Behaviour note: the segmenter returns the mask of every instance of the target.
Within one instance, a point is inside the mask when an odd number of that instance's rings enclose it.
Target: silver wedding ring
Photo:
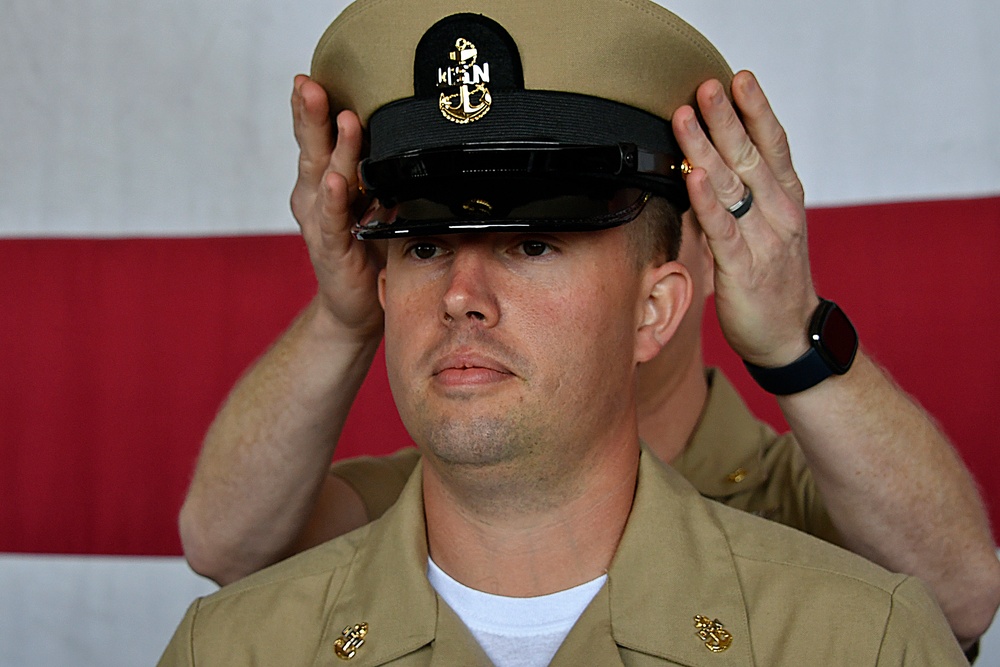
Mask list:
[[[745,185],[744,193],[741,199],[727,208],[728,211],[737,219],[739,219],[749,211],[753,202],[753,195],[751,189]]]

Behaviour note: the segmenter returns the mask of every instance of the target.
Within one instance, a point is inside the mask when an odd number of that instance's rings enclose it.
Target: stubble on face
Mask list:
[[[527,406],[518,390],[530,384],[535,375],[531,362],[512,347],[500,342],[494,334],[471,327],[457,331],[447,331],[416,360],[417,376],[426,379],[407,390],[410,399],[401,403],[401,412],[413,439],[425,446],[441,462],[451,465],[482,467],[509,463],[537,450],[539,444],[538,427],[541,422],[538,406]],[[434,382],[435,372],[442,360],[468,350],[478,357],[488,359],[508,375],[493,389],[481,387],[442,387]]]
[[[533,268],[525,277],[497,263],[482,271],[488,280],[478,303],[500,303],[488,327],[472,318],[450,320],[446,324],[426,318],[438,297],[423,284],[390,293],[386,310],[386,358],[392,390],[405,426],[440,475],[459,483],[452,488],[478,489],[481,498],[490,497],[528,504],[533,495],[540,502],[573,492],[582,471],[599,469],[604,443],[629,437],[626,414],[634,414],[628,382],[634,382],[632,355],[638,278],[623,252],[626,247],[621,229],[567,240],[569,251],[550,268]],[[434,375],[444,360],[462,358],[464,354],[502,369],[495,382],[442,381]]]
[[[617,381],[596,371],[584,378],[536,373],[532,364],[499,344],[488,334],[478,335],[474,348],[502,362],[515,373],[496,394],[484,396],[482,392],[451,392],[444,401],[436,389],[412,392],[400,411],[408,430],[440,477],[452,481],[448,486],[454,493],[474,489],[476,493],[462,494],[463,504],[492,515],[540,511],[557,506],[581,493],[582,477],[600,465],[587,437],[598,439],[613,416],[626,410],[626,395],[608,396],[602,402],[606,410],[578,410],[588,397],[603,392],[595,386],[603,380],[614,385]],[[608,356],[625,346],[622,340],[616,346],[605,342],[589,352],[591,356]],[[469,338],[460,336],[463,346]]]
[[[430,424],[424,443],[426,455],[431,457],[438,475],[455,483],[448,485],[452,492],[462,495],[463,505],[493,516],[541,511],[560,505],[568,498],[578,495],[577,474],[552,453],[552,448],[561,446],[557,439],[540,427],[542,421],[521,412],[514,414],[483,416],[460,420],[440,420]],[[462,494],[462,489],[474,489],[474,493]]]

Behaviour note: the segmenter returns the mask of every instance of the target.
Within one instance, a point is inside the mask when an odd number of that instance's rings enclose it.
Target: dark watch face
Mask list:
[[[826,302],[822,317],[818,320],[816,329],[810,332],[812,338],[817,344],[817,350],[828,364],[834,373],[843,374],[849,369],[857,349],[858,339],[856,332],[850,321],[840,308],[831,302]]]

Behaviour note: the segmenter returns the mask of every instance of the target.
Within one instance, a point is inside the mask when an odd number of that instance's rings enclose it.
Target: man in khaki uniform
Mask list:
[[[805,249],[803,195],[778,124],[756,86],[737,101],[754,150],[716,140],[729,164],[713,160],[713,145],[682,128],[678,135],[692,158],[707,174],[718,202],[743,201],[744,185],[728,167],[749,168],[733,158],[760,155],[794,205],[760,192],[750,220],[763,218],[782,234],[746,236],[747,247],[720,250],[720,236],[706,237],[692,213],[685,213],[680,259],[692,275],[695,293],[688,314],[662,352],[639,368],[639,434],[657,457],[678,469],[706,496],[830,539],[888,568],[919,577],[929,585],[961,643],[970,647],[991,621],[1000,600],[1000,570],[982,504],[967,472],[939,428],[859,348],[850,371],[778,400],[794,435],[777,436],[750,414],[720,373],[703,369],[699,332],[703,306],[719,275],[716,303],[723,330],[740,355],[773,366],[794,359],[795,351],[755,358],[761,343],[774,349],[775,332],[793,331],[800,346],[802,322],[787,317],[815,304]],[[353,115],[338,118],[335,143],[326,91],[301,75],[293,92],[294,129],[302,151],[292,207],[312,256],[320,288],[312,303],[235,387],[207,435],[180,522],[185,554],[194,569],[223,585],[380,517],[397,496],[417,459],[413,453],[329,464],[345,415],[382,337],[381,309],[367,307],[379,260],[369,244],[344,245],[338,232],[342,198],[356,203],[356,159],[347,148],[360,137]],[[654,57],[624,68],[614,55],[601,58],[616,67],[613,87],[644,89],[643,68],[660,66]],[[730,109],[723,95],[714,102],[707,87],[698,102],[707,118]],[[716,263],[709,246],[722,253]],[[342,343],[346,326],[350,345]]]
[[[752,77],[732,78],[727,65],[702,35],[652,3],[596,0],[583,17],[574,3],[465,2],[381,0],[355,3],[335,21],[317,47],[312,77],[325,87],[333,106],[358,112],[339,115],[344,164],[355,165],[360,153],[359,119],[370,130],[371,157],[361,165],[362,185],[376,201],[352,229],[348,174],[327,180],[338,239],[361,260],[366,239],[389,239],[376,287],[343,292],[338,300],[345,367],[379,304],[384,309],[387,368],[400,415],[423,454],[398,502],[379,521],[270,568],[191,606],[161,663],[400,664],[961,664],[965,661],[939,610],[921,584],[797,532],[709,501],[639,445],[636,411],[639,365],[654,358],[675,333],[692,298],[691,274],[676,260],[681,211],[690,204],[723,260],[738,224],[746,235],[770,225],[764,211],[777,204],[802,208],[767,171],[747,174],[742,196],[734,205],[719,200],[717,178],[739,179],[735,171],[718,168],[727,149],[700,151],[691,103],[695,92],[714,140],[724,146],[735,115],[731,106],[700,104],[729,86],[746,101]],[[649,58],[664,65],[650,70],[648,89],[624,101],[607,85],[610,60],[624,67]],[[744,355],[762,367],[802,345],[780,339]],[[835,311],[812,293],[789,316],[800,323]],[[683,165],[681,149],[715,168]]]
[[[549,662],[495,662],[499,664],[548,664],[561,667],[620,665],[844,665],[967,665],[938,609],[917,580],[890,573],[855,556],[778,525],[700,498],[676,473],[643,452],[633,510],[603,585]],[[364,631],[351,665],[494,665],[460,619],[428,583],[419,465],[397,504],[379,521],[235,583],[190,608],[160,665],[238,664],[337,665],[346,654],[341,648]],[[510,656],[543,651],[527,637],[508,646]],[[661,519],[665,511],[677,520],[668,524]]]

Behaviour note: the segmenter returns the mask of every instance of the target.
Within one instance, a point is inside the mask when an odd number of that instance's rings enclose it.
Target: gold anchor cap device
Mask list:
[[[670,11],[649,0],[545,0],[358,0],[343,11],[325,32],[314,53],[311,77],[326,89],[334,115],[348,108],[360,117],[371,150],[361,165],[362,188],[374,203],[353,231],[361,239],[476,231],[580,231],[610,227],[634,220],[652,194],[665,198],[682,211],[689,206],[683,175],[686,166],[668,121],[677,107],[693,102],[697,86],[712,77],[728,88],[733,72],[706,38]]]

